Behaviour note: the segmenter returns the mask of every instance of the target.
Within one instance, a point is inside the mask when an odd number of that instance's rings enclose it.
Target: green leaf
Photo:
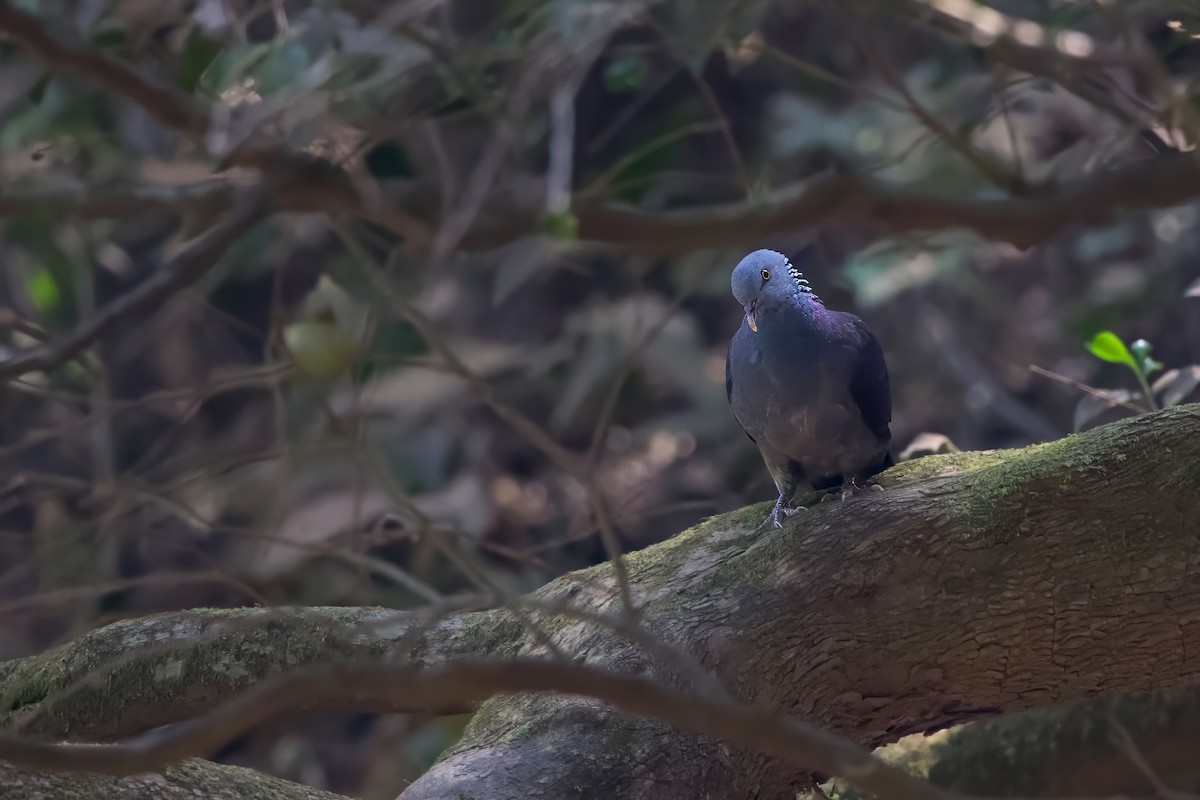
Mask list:
[[[58,307],[61,300],[61,295],[56,280],[47,268],[43,267],[37,269],[29,278],[26,288],[30,298],[39,311],[44,313],[52,311]]]
[[[261,95],[266,96],[286,87],[310,65],[310,57],[306,48],[300,42],[290,41],[272,50],[260,64],[256,77],[257,88]]]
[[[578,219],[570,210],[562,212],[552,213],[544,213],[540,221],[540,230],[552,239],[563,241],[571,241],[577,239],[579,223]]]
[[[51,330],[73,322],[77,301],[75,291],[76,267],[72,253],[65,249],[56,224],[40,213],[14,218],[5,223],[4,242],[23,249],[30,267],[24,282],[25,293],[43,316],[38,321],[43,327]]]
[[[118,49],[124,46],[128,41],[128,35],[124,30],[117,28],[110,28],[96,32],[92,39],[95,46],[101,49]]]
[[[196,91],[205,73],[220,55],[222,51],[221,44],[196,33],[190,37],[176,67],[173,78],[176,86],[189,93]]]
[[[210,95],[217,95],[244,78],[245,74],[259,63],[268,55],[272,48],[270,44],[260,43],[238,44],[222,50],[203,71],[197,83],[198,89]]]
[[[1098,358],[1113,363],[1125,364],[1136,372],[1138,368],[1137,364],[1129,350],[1116,334],[1110,331],[1100,331],[1087,344],[1088,350]]]
[[[648,70],[644,59],[639,56],[629,56],[613,60],[605,69],[603,75],[603,82],[606,89],[613,94],[625,94],[635,91],[643,86],[647,78]]]

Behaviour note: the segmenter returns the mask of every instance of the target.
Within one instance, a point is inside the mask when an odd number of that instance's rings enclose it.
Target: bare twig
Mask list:
[[[485,147],[469,176],[466,185],[460,195],[458,207],[446,217],[439,229],[433,243],[432,257],[434,261],[440,261],[452,252],[469,230],[480,211],[484,206],[491,188],[501,168],[516,134],[514,121],[505,114],[498,118],[495,131]],[[532,101],[532,95],[537,79],[541,77],[540,70],[531,67],[521,76],[509,100],[512,116],[519,118]]]
[[[571,208],[574,164],[575,114],[575,98],[578,86],[578,79],[571,75],[554,88],[550,101],[551,133],[549,145],[549,161],[546,174],[546,192],[545,207],[548,215],[561,215],[567,213]]]
[[[61,366],[100,338],[126,321],[148,312],[179,290],[192,284],[208,271],[231,246],[267,216],[270,206],[265,191],[255,191],[244,197],[225,222],[214,229],[130,292],[117,298],[83,321],[75,331],[64,339],[34,348],[0,363],[0,381],[37,371],[48,371]]]
[[[56,589],[33,594],[0,603],[0,614],[6,614],[21,609],[41,607],[94,598],[106,593],[147,586],[197,584],[238,585],[230,576],[214,570],[208,571],[160,573],[125,579],[116,579],[75,587]]]
[[[1145,758],[1129,731],[1116,718],[1111,718],[1110,723],[1112,727],[1112,737],[1126,756],[1137,770],[1143,775],[1153,788],[1161,800],[1197,800],[1197,795],[1169,787],[1155,771]]]
[[[580,239],[618,245],[649,254],[679,254],[706,247],[725,247],[836,220],[859,222],[892,232],[967,229],[991,240],[1006,241],[1024,249],[1039,244],[1073,224],[1118,209],[1170,207],[1200,197],[1200,161],[1192,153],[1165,156],[1100,171],[1073,180],[1032,185],[1020,198],[984,199],[945,196],[872,178],[849,169],[836,169],[753,202],[658,212],[618,206],[584,206],[577,209]],[[481,230],[465,241],[472,246],[494,246],[510,240],[533,228],[530,218],[510,218],[508,224]]]
[[[1019,175],[991,155],[978,149],[965,137],[956,132],[922,104],[892,65],[878,55],[876,46],[866,35],[861,20],[851,18],[843,28],[857,41],[860,52],[887,84],[902,97],[909,112],[922,125],[974,167],[993,184],[1012,193],[1022,188]],[[827,3],[831,11],[836,13],[838,9]]]
[[[635,607],[622,552],[609,513],[592,472],[585,463],[543,431],[541,427],[517,410],[499,400],[488,384],[471,370],[440,338],[431,324],[418,309],[393,293],[389,293],[396,306],[432,349],[442,357],[454,372],[464,378],[483,402],[498,416],[550,458],[556,466],[583,486],[591,498],[595,509],[602,542],[613,565],[614,573],[627,612],[633,615]]]
[[[1010,104],[1007,97],[1008,88],[1001,79],[996,68],[988,69],[988,76],[992,86],[999,112],[1004,124],[1009,144],[1012,151],[1013,167],[1018,180],[1024,182],[1025,167],[1021,143],[1012,116]]]
[[[765,55],[782,63],[806,76],[852,92],[861,94],[882,105],[898,111],[908,111],[906,107],[893,98],[866,85],[860,85],[855,82],[817,65],[803,60],[773,45],[764,43],[763,51]]]
[[[19,186],[0,186],[0,217],[34,214],[92,219],[111,219],[151,210],[186,212],[192,209],[223,208],[233,204],[238,194],[256,185],[248,181],[219,178],[190,184],[173,185],[133,184],[99,187],[83,185]],[[286,192],[278,192],[274,200],[279,211],[302,213],[356,214],[419,245],[424,245],[433,239],[429,225],[397,204],[384,202],[377,192],[359,191],[344,172],[331,165],[307,161]]]
[[[158,209],[183,210],[196,206],[229,204],[239,191],[238,184],[229,180],[216,179],[190,184],[167,186],[149,184],[101,187],[85,185],[41,185],[25,187],[8,185],[0,188],[0,217],[34,213],[49,216],[71,216],[83,219],[102,219],[122,217],[135,213]]]
[[[707,120],[683,125],[654,138],[637,148],[619,158],[600,175],[579,191],[577,202],[599,195],[603,191],[610,188],[618,176],[634,164],[660,149],[675,142],[690,136],[721,130],[721,124],[715,121]]]
[[[349,248],[361,255],[367,278],[396,311],[408,321],[429,346],[444,362],[449,371],[462,377],[478,398],[506,423],[540,450],[560,469],[584,488],[595,511],[602,541],[612,565],[625,611],[631,618],[637,615],[622,550],[606,503],[589,465],[557,442],[528,417],[497,398],[490,385],[472,370],[443,339],[420,309],[394,291],[386,279],[385,269],[370,263],[373,259],[363,249],[352,234],[340,226],[334,226]]]
[[[1143,413],[1147,410],[1130,402],[1115,398],[1111,393],[1105,390],[1095,388],[1083,383],[1036,365],[1029,365],[1030,371],[1064,384],[1072,386],[1090,395],[1109,403],[1111,407],[1120,406],[1139,414]]]
[[[1012,17],[989,6],[964,0],[914,0],[909,10],[919,19],[925,19],[935,29],[968,41],[979,42],[991,50],[1004,49],[1011,57],[1016,67],[1025,62],[1082,65],[1098,67],[1130,66],[1141,60],[1141,55],[1121,46],[1108,44],[1080,31],[1047,29],[1031,20]]]
[[[207,114],[186,96],[169,87],[152,82],[124,63],[106,56],[79,43],[65,43],[49,33],[37,15],[17,8],[8,0],[0,0],[0,33],[7,34],[49,64],[75,71],[109,91],[133,101],[166,127],[186,132],[194,136],[203,136],[207,122]]]
[[[559,693],[598,699],[628,714],[656,719],[682,730],[722,739],[738,746],[783,758],[803,769],[838,776],[855,788],[894,800],[949,800],[955,796],[875,757],[851,741],[801,721],[724,700],[689,695],[646,679],[573,663],[515,659],[497,662],[459,661],[424,670],[389,665],[337,664],[317,667],[274,678],[198,718],[140,736],[121,744],[49,744],[0,733],[0,758],[23,769],[95,772],[121,776],[147,772],[191,756],[207,755],[236,736],[277,715],[342,698],[372,702],[381,710],[424,712],[480,701],[505,692]]]
[[[835,169],[753,201],[661,211],[603,203],[580,195],[572,202],[581,240],[615,245],[649,255],[681,254],[708,247],[729,247],[833,221],[857,222],[894,233],[964,228],[992,241],[1006,241],[1024,249],[1040,244],[1071,225],[1119,209],[1169,208],[1200,197],[1200,159],[1189,153],[1174,153],[1097,171],[1074,179],[1032,184],[1020,198],[984,199],[938,194],[921,188],[880,180],[848,168]],[[278,197],[279,210],[358,214],[419,244],[432,241],[431,229],[414,211],[429,204],[430,196],[415,187],[386,203],[382,198],[365,198],[345,181],[345,174],[312,169]],[[102,218],[119,217],[143,208],[172,207],[174,191],[184,203],[216,201],[232,191],[216,181],[184,189],[134,188],[92,193],[75,189],[0,191],[0,215],[21,213],[35,208],[58,214]],[[461,246],[472,249],[495,248],[536,231],[543,206],[533,201],[543,193],[518,187],[514,192],[496,192],[495,209],[465,233]]]
[[[1051,440],[1059,437],[1061,432],[1053,422],[1015,397],[974,355],[960,340],[951,321],[932,303],[920,303],[920,314],[913,315],[920,320],[918,326],[929,345],[929,354],[935,360],[945,364],[947,370],[966,389],[977,387],[985,389],[989,398],[985,413],[993,413],[1035,440]]]
[[[42,343],[50,338],[46,331],[31,321],[24,318],[11,309],[0,308],[0,329],[11,329]]]
[[[211,109],[174,89],[155,83],[126,64],[80,42],[65,42],[49,32],[37,15],[16,8],[10,0],[0,0],[0,33],[6,33],[51,66],[73,70],[107,90],[137,104],[164,126],[182,132],[207,151],[206,137]],[[223,165],[253,168],[270,175],[287,175],[297,196],[286,202],[313,203],[315,197],[325,196],[313,210],[341,211],[361,214],[365,218],[423,246],[432,240],[432,234],[427,225],[398,208],[386,206],[376,198],[367,197],[363,186],[342,169],[326,160],[303,153],[290,152],[283,144],[265,133],[257,132],[242,139],[231,152],[215,154]],[[87,196],[79,196],[71,205],[85,211],[90,208],[100,217],[96,204],[87,202]],[[162,198],[152,196],[156,190],[143,188],[141,200],[161,202]],[[64,203],[72,199],[69,195],[60,198]],[[125,202],[135,199],[126,195]]]
[[[1118,36],[1119,43],[1106,42],[1081,31],[1048,29],[1033,20],[1013,18],[989,6],[961,0],[913,0],[909,9],[921,9],[914,17],[935,31],[977,45],[990,59],[1031,75],[1045,77],[1129,125],[1139,126],[1139,135],[1157,152],[1169,152],[1176,149],[1145,123],[1153,118],[1169,130],[1183,122],[1194,134],[1200,121],[1191,105],[1179,99],[1188,93],[1175,91],[1162,62],[1142,39]],[[1132,94],[1110,75],[1112,68],[1124,69],[1166,103],[1161,108]],[[1102,3],[1095,8],[1113,33],[1134,30],[1138,27]]]

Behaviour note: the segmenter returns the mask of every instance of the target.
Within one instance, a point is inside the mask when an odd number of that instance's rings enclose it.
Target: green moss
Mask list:
[[[699,588],[702,593],[707,594],[715,587],[759,585],[768,580],[781,562],[793,551],[796,545],[795,534],[787,529],[772,528],[759,532],[754,553],[746,557],[736,556],[722,560],[704,586]]]
[[[967,473],[999,463],[1011,458],[1014,451],[987,450],[928,455],[898,464],[877,476],[876,480],[886,488],[914,483],[946,475]]]
[[[962,502],[953,507],[961,515],[968,530],[978,533],[989,532],[994,534],[998,528],[994,521],[1008,513],[1010,504],[1026,505],[1040,502],[1067,488],[1079,474],[1103,468],[1099,463],[1094,447],[1099,441],[1096,437],[1073,435],[1061,439],[1024,448],[993,464],[976,469],[961,491]],[[1016,531],[1020,526],[1004,525],[1005,530]]]
[[[460,633],[465,643],[465,651],[472,653],[485,653],[495,657],[514,656],[522,640],[523,626],[507,609],[493,609],[467,614],[461,617],[462,626]]]
[[[8,693],[0,696],[0,725],[19,724],[32,734],[66,735],[79,729],[103,737],[130,733],[127,707],[146,704],[144,698],[153,698],[161,708],[186,709],[205,702],[191,687],[198,685],[221,696],[242,688],[260,678],[299,665],[363,655],[364,649],[353,644],[353,636],[343,634],[373,610],[313,608],[299,614],[267,611],[210,609],[177,613],[150,620],[126,620],[95,630],[68,644],[17,663],[3,684]],[[138,659],[123,659],[125,652],[147,648]],[[73,691],[52,703],[42,702],[70,687]],[[389,643],[381,641],[370,646],[371,652],[383,652]],[[246,623],[225,625],[226,617]],[[153,706],[146,706],[145,713],[153,719]]]
[[[61,687],[63,682],[61,670],[55,670],[49,662],[51,658],[40,656],[38,661],[34,662],[29,670],[14,670],[11,676],[11,683],[15,688],[10,696],[5,696],[3,709],[12,712],[39,703]],[[7,679],[3,685],[11,685]]]
[[[557,695],[497,695],[480,705],[463,732],[462,742],[474,742],[491,746],[500,746],[513,742],[523,741],[550,727],[554,720],[575,701],[568,697]],[[443,753],[440,760],[449,753]]]
[[[630,553],[626,558],[626,563],[631,579],[644,580],[656,575],[662,577],[673,574],[686,562],[689,556],[698,547],[703,545],[711,531],[711,519],[652,546]]]
[[[1114,738],[1117,722],[1136,740],[1150,741],[1155,736],[1190,740],[1200,720],[1200,694],[1194,688],[1157,693],[1139,693],[1074,706],[1032,710],[966,725],[955,730],[934,748],[930,778],[938,785],[964,792],[1014,795],[1037,796],[1052,780],[1110,758],[1122,758],[1121,747]],[[1192,781],[1197,777],[1195,768],[1189,770]],[[1182,775],[1162,776],[1177,779]]]
[[[243,798],[247,800],[350,800],[345,797],[270,776],[249,768],[215,764],[197,759],[189,759],[161,770],[121,778],[105,775],[71,772],[27,772],[0,768],[0,797],[38,798],[42,800],[76,800],[113,797],[178,798]]]

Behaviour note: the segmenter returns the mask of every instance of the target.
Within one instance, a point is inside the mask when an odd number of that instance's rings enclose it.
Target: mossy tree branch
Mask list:
[[[157,772],[121,778],[107,775],[28,772],[9,768],[0,763],[0,796],[8,800],[126,800],[196,800],[201,797],[207,800],[349,800],[342,796],[272,777],[247,768],[215,764],[193,758]]]
[[[631,584],[649,632],[700,660],[739,699],[803,718],[871,746],[969,719],[1087,697],[1195,683],[1200,672],[1184,655],[1200,643],[1200,588],[1188,577],[1200,561],[1194,526],[1200,507],[1200,407],[1187,405],[1022,450],[933,456],[898,466],[882,476],[888,491],[821,506],[779,530],[756,530],[766,506],[726,514],[628,558]],[[5,727],[45,738],[105,739],[189,717],[273,673],[323,661],[407,658],[422,665],[463,657],[547,657],[546,649],[504,608],[440,618],[374,609],[194,611],[116,623],[42,655],[0,666]],[[461,742],[404,794],[404,798],[561,797],[582,784],[618,797],[693,797],[700,782],[715,796],[783,796],[808,779],[780,761],[667,729],[654,721],[630,720],[591,700],[519,695],[485,701]],[[688,687],[689,675],[594,621],[546,616],[540,622],[560,650],[591,666],[645,675],[671,686]],[[617,591],[607,565],[566,575],[535,594],[541,604],[569,602],[600,612],[617,610]],[[361,707],[346,697],[341,710],[399,710]]]

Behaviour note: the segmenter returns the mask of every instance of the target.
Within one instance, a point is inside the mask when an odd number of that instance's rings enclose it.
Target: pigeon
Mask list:
[[[726,366],[726,394],[736,420],[758,448],[780,495],[767,521],[782,528],[781,518],[803,510],[792,505],[793,493],[806,480],[818,491],[842,487],[843,501],[860,489],[856,481],[877,474],[894,463],[889,451],[891,412],[889,375],[879,342],[863,321],[851,313],[828,310],[800,273],[782,253],[764,249],[750,253],[735,266],[731,278],[732,293],[746,313],[730,344]]]

